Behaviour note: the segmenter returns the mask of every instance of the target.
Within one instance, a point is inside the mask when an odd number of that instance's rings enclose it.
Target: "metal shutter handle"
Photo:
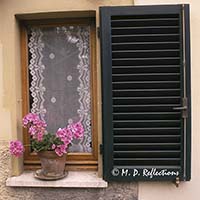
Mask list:
[[[182,105],[184,106],[180,107],[173,107],[173,110],[181,110],[182,112],[182,116],[183,118],[187,118],[188,116],[188,109],[187,102],[187,98],[183,98],[182,101]]]
[[[173,110],[187,110],[187,106],[183,106],[181,107],[173,107]]]

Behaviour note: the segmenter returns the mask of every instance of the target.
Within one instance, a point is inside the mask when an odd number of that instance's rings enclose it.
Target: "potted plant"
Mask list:
[[[42,169],[36,171],[35,176],[37,178],[47,180],[53,180],[62,178],[66,176],[65,167],[66,156],[69,146],[74,138],[79,139],[83,137],[84,129],[80,122],[70,124],[63,128],[59,128],[55,134],[47,132],[46,128],[47,124],[39,118],[39,115],[32,113],[28,113],[23,119],[23,127],[28,128],[28,132],[30,135],[31,144],[30,145],[37,154],[41,162]],[[21,141],[17,140],[15,141],[11,141],[9,149],[11,154],[17,157],[22,156],[25,149]]]

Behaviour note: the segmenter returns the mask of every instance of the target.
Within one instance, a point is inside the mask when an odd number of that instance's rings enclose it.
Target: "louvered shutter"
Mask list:
[[[160,5],[158,6],[138,6],[116,7],[104,7],[100,8],[100,30],[102,74],[102,104],[103,112],[102,116],[103,126],[103,142],[102,146],[104,179],[109,181],[160,180],[190,180],[190,121],[191,115],[190,110],[190,65],[189,22],[189,5]]]

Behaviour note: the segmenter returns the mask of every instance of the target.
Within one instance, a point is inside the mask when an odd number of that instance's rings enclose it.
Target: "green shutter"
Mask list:
[[[103,142],[102,146],[103,162],[103,169],[104,179],[108,181],[126,181],[149,180],[190,180],[190,145],[191,137],[190,78],[189,11],[189,5],[160,5],[158,6],[137,6],[115,7],[100,7],[100,29],[102,76],[102,99]]]

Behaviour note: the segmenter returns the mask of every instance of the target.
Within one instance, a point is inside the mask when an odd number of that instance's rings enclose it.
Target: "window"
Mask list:
[[[191,135],[190,80],[190,55],[189,32],[189,5],[164,5],[158,6],[104,7],[100,8],[101,28],[102,78],[103,110],[103,163],[104,179],[111,181],[158,180],[190,180],[190,140]]]
[[[95,42],[96,38],[95,34],[95,20],[92,18],[70,18],[68,19],[36,20],[22,21],[21,32],[22,65],[23,101],[23,116],[29,112],[38,113],[42,119],[46,121],[48,125],[47,130],[54,133],[60,127],[64,127],[69,123],[81,121],[85,130],[84,138],[81,140],[74,140],[67,156],[67,165],[68,169],[97,169],[97,118],[96,85]],[[26,168],[32,168],[39,163],[36,154],[27,146],[26,148],[24,161]],[[30,144],[30,139],[24,129],[24,138],[25,144]]]

